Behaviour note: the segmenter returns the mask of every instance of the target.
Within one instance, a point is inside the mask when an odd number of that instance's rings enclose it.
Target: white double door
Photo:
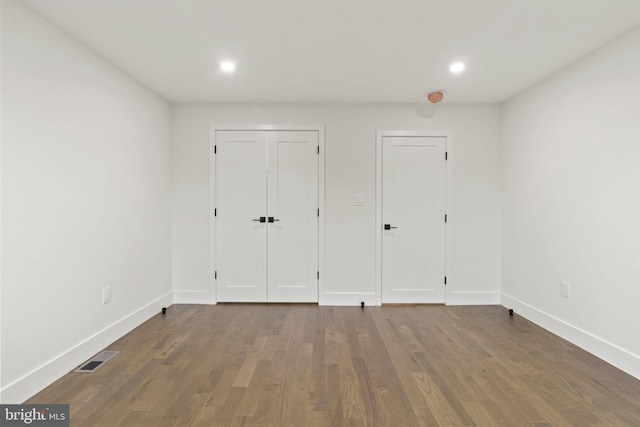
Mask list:
[[[318,131],[232,131],[218,130],[215,135],[216,231],[216,249],[217,301],[222,302],[318,302]]]
[[[446,137],[382,135],[382,264],[382,303],[445,303],[445,256],[446,226],[445,222],[446,182]]]

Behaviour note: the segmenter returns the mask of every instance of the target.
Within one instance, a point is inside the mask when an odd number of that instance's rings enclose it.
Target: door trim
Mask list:
[[[252,125],[231,125],[211,124],[209,128],[209,226],[210,230],[209,243],[209,275],[211,304],[217,304],[217,290],[215,274],[217,262],[216,257],[216,219],[214,212],[216,205],[216,165],[214,149],[216,142],[216,131],[314,131],[318,133],[319,154],[318,161],[318,206],[320,210],[318,225],[318,271],[320,272],[318,282],[318,304],[323,305],[325,299],[324,294],[324,274],[325,256],[324,252],[325,216],[325,141],[323,125],[276,125],[272,124]]]
[[[451,267],[452,255],[452,229],[453,219],[451,190],[453,163],[453,145],[451,132],[445,131],[429,131],[419,130],[415,131],[401,130],[377,130],[376,135],[376,202],[375,235],[376,244],[375,275],[376,305],[382,305],[382,211],[382,167],[383,137],[444,137],[446,141],[446,150],[448,154],[446,166],[445,203],[447,214],[447,221],[445,233],[445,273],[447,277],[447,283],[445,287],[445,303],[451,300],[451,295],[454,284],[453,272]]]

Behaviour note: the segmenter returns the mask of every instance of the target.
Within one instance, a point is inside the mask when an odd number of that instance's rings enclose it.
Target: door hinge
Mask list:
[[[448,218],[446,213],[444,217],[444,222],[447,223],[447,218]]]
[[[214,274],[214,279],[217,279],[217,271],[215,271]]]
[[[317,215],[319,218],[320,212],[319,207],[317,210]]]
[[[217,216],[217,210],[218,209],[214,208],[214,217]]]
[[[318,281],[320,277],[320,274],[318,270],[317,272],[317,277]]]
[[[445,152],[445,160],[448,160],[448,152]]]
[[[214,154],[218,153],[217,152],[217,145],[214,145]]]
[[[320,148],[318,144],[317,148],[317,152],[319,155],[320,151]]]
[[[447,282],[447,278],[445,275],[444,279],[444,283],[446,286]]]

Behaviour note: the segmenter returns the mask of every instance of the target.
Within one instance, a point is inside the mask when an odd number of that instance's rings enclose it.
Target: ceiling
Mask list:
[[[422,101],[429,90],[443,89],[447,103],[486,103],[501,102],[618,36],[640,25],[640,0],[22,0],[30,7],[77,38],[143,84],[173,102],[413,103]],[[232,76],[218,71],[218,62],[224,59],[237,60],[237,70]],[[449,74],[448,65],[455,60],[466,61],[467,69],[460,75]]]

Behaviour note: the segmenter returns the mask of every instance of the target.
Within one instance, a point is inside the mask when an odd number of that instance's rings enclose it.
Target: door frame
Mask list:
[[[451,190],[453,163],[451,152],[453,151],[452,134],[448,131],[402,130],[377,130],[376,135],[376,212],[375,223],[376,257],[375,261],[376,269],[375,273],[376,305],[382,305],[382,231],[383,224],[382,213],[383,206],[382,202],[383,142],[384,137],[444,137],[447,155],[446,165],[445,202],[447,217],[445,232],[445,272],[447,279],[445,290],[445,304],[450,301],[454,280],[451,267],[452,253],[452,220],[453,216]]]
[[[216,230],[217,224],[214,212],[216,205],[216,161],[214,148],[216,144],[216,131],[314,131],[318,133],[319,154],[318,159],[318,206],[320,210],[320,215],[318,221],[318,269],[319,273],[318,286],[318,304],[323,306],[324,298],[324,274],[325,256],[324,252],[325,184],[325,141],[323,125],[277,125],[273,124],[251,125],[229,125],[211,124],[209,128],[209,226],[210,230],[209,243],[209,275],[211,298],[211,304],[217,304],[217,286],[215,272],[217,268],[216,249]]]

